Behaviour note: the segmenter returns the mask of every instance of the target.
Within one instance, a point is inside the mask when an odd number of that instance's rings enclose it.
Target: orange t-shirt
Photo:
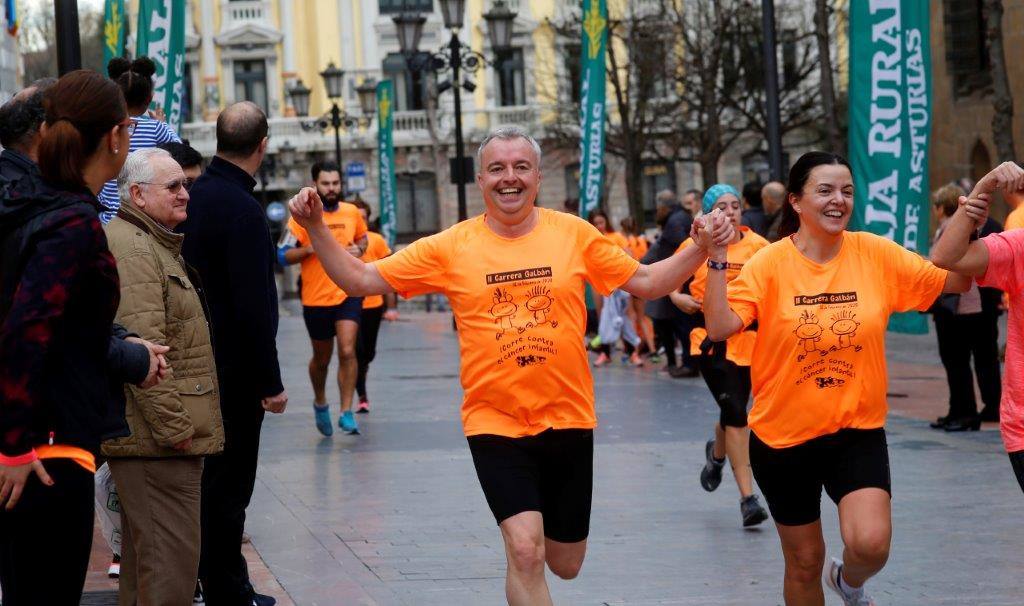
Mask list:
[[[621,233],[617,232],[607,232],[609,233],[603,234],[606,238],[610,239],[613,243],[622,248],[629,251],[630,247],[627,240]]]
[[[346,294],[327,275],[317,256],[313,253],[301,261],[301,298],[303,306],[332,306],[341,304],[346,299]],[[336,210],[323,213],[323,220],[336,240],[343,246],[348,246],[367,233],[367,227],[358,208],[351,204],[342,201]],[[296,222],[294,218],[289,218],[288,229],[297,241],[297,246],[308,246],[310,242],[307,231]]]
[[[769,245],[748,261],[728,289],[729,304],[745,326],[757,319],[758,329],[751,366],[754,401],[748,422],[757,437],[773,448],[790,447],[844,428],[872,429],[884,426],[887,411],[886,386],[885,332],[889,317],[893,312],[928,309],[942,291],[947,274],[923,258],[883,237],[864,232],[845,232],[840,252],[827,263],[817,264],[800,253],[790,237]]]
[[[389,256],[392,252],[382,235],[375,232],[367,231],[368,245],[367,249],[362,258],[364,262],[369,263]],[[363,309],[371,309],[378,308],[384,305],[384,297],[380,295],[372,295],[364,297]]]
[[[726,278],[729,283],[738,276],[744,264],[752,258],[756,252],[769,245],[768,241],[745,226],[740,226],[740,230],[743,235],[740,241],[727,247],[727,260]],[[734,335],[726,341],[726,359],[739,366],[750,366],[756,337],[756,331],[745,330]],[[704,301],[708,271],[706,264],[701,264],[695,272],[690,287],[690,294],[699,301]],[[705,327],[694,327],[690,335],[691,355],[701,355],[700,347],[707,336]],[[686,239],[677,250],[677,254],[688,246],[693,245],[692,239]]]
[[[584,280],[606,295],[630,279],[640,264],[580,217],[538,207],[538,223],[530,233],[513,240],[496,235],[486,224],[484,214],[460,223],[440,233],[419,240],[394,255],[374,263],[382,276],[403,298],[431,292],[442,292],[449,298],[457,323],[461,357],[461,381],[464,391],[461,413],[465,435],[490,434],[512,437],[535,435],[548,429],[591,428],[596,426],[592,380],[583,340],[585,325]]]
[[[646,238],[636,235],[623,235],[623,236],[627,243],[627,248],[633,257],[638,260],[644,256],[648,250],[648,244]]]
[[[1014,229],[1024,228],[1024,202],[1008,214],[1005,221],[1004,230],[1007,231]]]

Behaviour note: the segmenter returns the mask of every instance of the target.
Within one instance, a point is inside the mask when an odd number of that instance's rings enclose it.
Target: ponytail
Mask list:
[[[77,187],[84,186],[82,159],[89,155],[83,135],[69,120],[63,119],[48,125],[39,143],[38,154],[39,167],[44,178],[52,183]]]

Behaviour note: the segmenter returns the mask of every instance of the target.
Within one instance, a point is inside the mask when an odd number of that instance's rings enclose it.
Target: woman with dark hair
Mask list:
[[[0,236],[4,252],[0,267],[0,491],[0,583],[5,606],[40,604],[77,606],[85,579],[92,538],[95,459],[101,439],[126,434],[123,412],[109,410],[112,397],[107,350],[120,293],[117,270],[98,218],[97,194],[105,181],[116,176],[125,160],[134,123],[128,115],[122,93],[114,83],[94,72],[81,70],[64,75],[44,96],[45,119],[37,158],[43,181],[4,184],[0,201]]]
[[[749,459],[749,431],[747,427],[747,407],[751,391],[750,365],[756,334],[753,326],[730,337],[726,343],[713,343],[708,340],[701,312],[709,271],[707,267],[700,267],[694,274],[688,293],[674,292],[669,295],[679,309],[695,317],[697,325],[691,332],[691,340],[683,346],[690,347],[707,386],[720,409],[719,421],[714,426],[714,438],[706,443],[704,464],[700,473],[700,484],[708,493],[716,490],[720,484],[726,457],[730,463],[740,496],[740,507],[743,526],[750,527],[764,522],[768,516],[754,491]],[[730,281],[736,278],[745,264],[760,250],[770,243],[742,222],[745,214],[738,191],[728,184],[716,184],[707,190],[702,199],[702,210],[705,215],[716,210],[724,214],[734,227],[734,236],[727,249],[726,278]],[[679,246],[678,252],[695,244],[691,238]]]
[[[709,250],[707,290],[703,305],[709,339],[722,342],[757,321],[758,331],[751,362],[754,403],[749,415],[751,465],[776,524],[785,558],[784,596],[787,604],[825,604],[820,578],[826,554],[820,519],[820,497],[822,487],[838,506],[844,560],[833,559],[825,574],[825,583],[849,605],[866,606],[874,603],[864,592],[864,582],[883,568],[888,557],[891,535],[890,474],[884,425],[887,411],[886,390],[885,328],[892,312],[928,309],[942,292],[965,292],[970,279],[943,270],[889,240],[870,233],[845,231],[853,210],[853,177],[847,160],[833,153],[811,152],[801,157],[790,171],[787,203],[780,231],[783,239],[766,247],[748,261],[727,288],[728,248],[714,245]]]
[[[168,142],[181,142],[180,136],[166,122],[162,107],[149,111],[154,95],[153,76],[156,70],[154,62],[147,57],[141,57],[131,60],[121,57],[115,57],[109,62],[107,68],[109,77],[117,83],[123,93],[129,115],[136,124],[129,143],[129,152],[145,148],[155,147]],[[107,223],[115,216],[120,205],[120,199],[115,180],[110,180],[104,187],[98,197],[103,207],[100,218],[103,223]]]

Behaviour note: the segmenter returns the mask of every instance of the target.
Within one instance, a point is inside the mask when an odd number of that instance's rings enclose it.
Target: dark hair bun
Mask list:
[[[137,57],[131,64],[131,71],[143,77],[149,78],[155,74],[156,70],[155,64],[149,57]]]
[[[107,69],[108,75],[111,79],[115,80],[132,68],[132,64],[128,59],[121,57],[115,57],[110,60],[107,65]]]

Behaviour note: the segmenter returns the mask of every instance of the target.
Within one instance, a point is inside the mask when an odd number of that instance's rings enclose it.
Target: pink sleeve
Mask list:
[[[1007,232],[992,234],[981,239],[988,249],[989,261],[985,274],[977,279],[978,286],[997,288],[1011,294],[1015,294],[1019,292],[1021,284],[1024,278],[1021,274],[1024,270],[1024,230],[1012,230]]]

